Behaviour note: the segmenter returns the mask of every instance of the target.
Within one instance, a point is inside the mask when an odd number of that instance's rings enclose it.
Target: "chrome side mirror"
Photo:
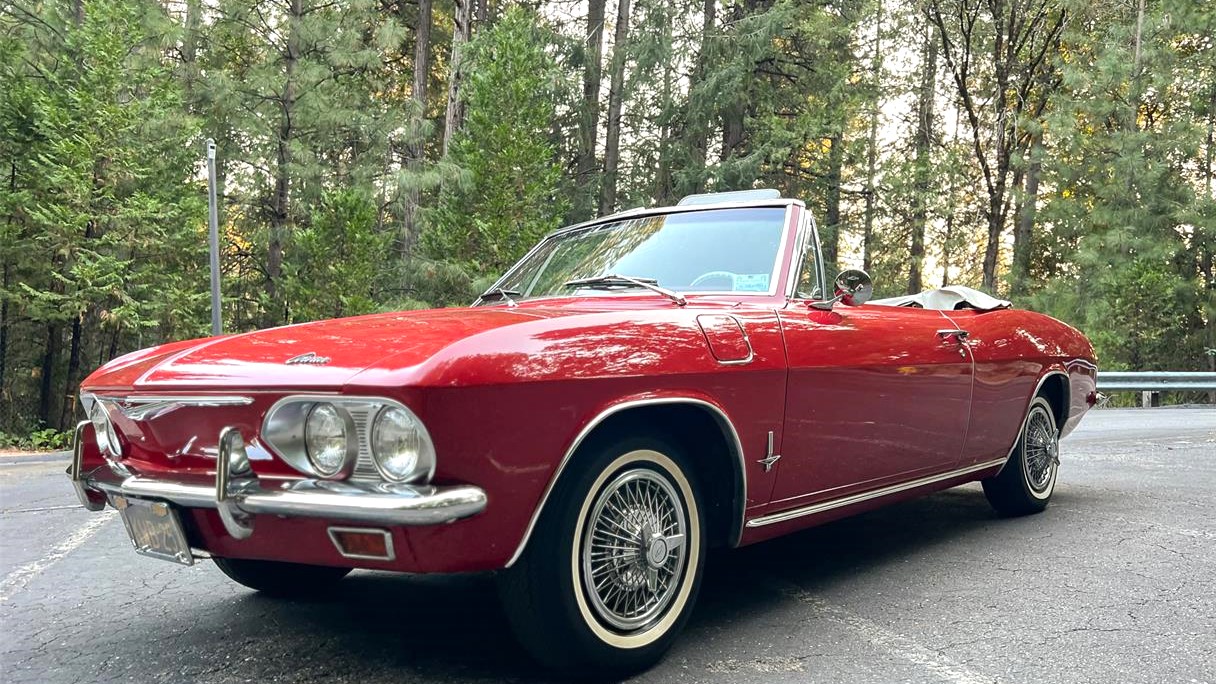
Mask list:
[[[849,306],[856,306],[866,303],[873,295],[873,284],[871,278],[866,272],[856,269],[848,269],[840,273],[834,281],[835,295],[832,299],[821,301],[811,302],[810,307],[822,310],[831,310],[836,302],[841,302]]]

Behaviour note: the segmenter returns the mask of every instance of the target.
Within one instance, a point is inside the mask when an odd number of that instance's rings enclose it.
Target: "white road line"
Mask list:
[[[103,526],[115,518],[119,512],[113,510],[107,510],[91,517],[86,523],[57,545],[46,555],[39,559],[23,565],[10,572],[0,583],[0,602],[6,601],[25,587],[28,583],[74,550],[82,545]]]
[[[23,513],[27,513],[44,512],[56,510],[78,509],[82,508],[79,503],[40,507],[11,509],[0,510],[0,515],[5,515]]]
[[[954,684],[992,684],[999,681],[997,677],[982,674],[973,670],[941,653],[926,647],[910,638],[887,629],[839,606],[831,604],[799,587],[784,580],[778,580],[783,592],[813,607],[819,615],[854,632],[866,641],[893,656],[928,670],[944,681]]]

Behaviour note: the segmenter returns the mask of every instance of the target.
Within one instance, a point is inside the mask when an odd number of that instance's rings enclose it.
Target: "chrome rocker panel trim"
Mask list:
[[[1007,459],[1002,458],[965,467],[841,498],[791,509],[757,517],[747,521],[746,526],[752,528],[774,524],[855,504],[971,474],[995,468],[1004,464]]]
[[[226,428],[221,434],[221,452],[214,484],[195,484],[136,476],[124,476],[113,467],[104,466],[88,473],[83,472],[82,438],[86,421],[77,426],[73,457],[67,472],[83,505],[90,510],[101,510],[105,504],[102,494],[165,500],[184,507],[220,509],[225,526],[233,537],[246,538],[252,533],[252,514],[318,518],[391,526],[414,526],[442,524],[471,516],[484,510],[487,498],[483,489],[469,485],[448,486],[345,482],[307,479],[285,481],[267,489],[247,467],[241,472],[242,457],[233,458],[233,450],[241,443],[236,429]]]

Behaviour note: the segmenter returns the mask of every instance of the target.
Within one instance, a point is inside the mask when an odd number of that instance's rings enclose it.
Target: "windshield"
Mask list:
[[[676,292],[769,293],[774,282],[787,211],[783,206],[699,211],[623,219],[565,233],[547,240],[512,269],[496,287],[524,298],[564,295],[583,290],[620,291],[622,282],[598,283],[594,279],[609,275],[640,279]]]

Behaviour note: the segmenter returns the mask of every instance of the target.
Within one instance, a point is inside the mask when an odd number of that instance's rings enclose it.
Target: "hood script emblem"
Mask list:
[[[313,352],[308,352],[289,359],[284,362],[289,365],[298,365],[302,364],[313,365],[323,365],[330,361],[330,357],[320,356]]]

